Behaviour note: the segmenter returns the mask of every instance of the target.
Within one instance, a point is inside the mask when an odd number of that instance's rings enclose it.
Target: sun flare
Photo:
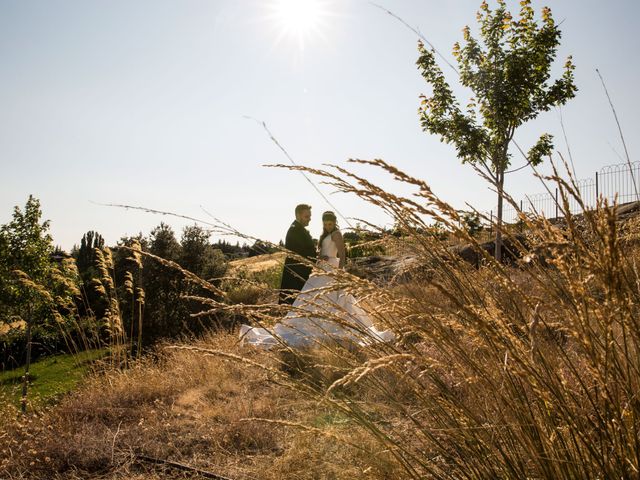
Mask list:
[[[281,36],[293,37],[298,43],[301,50],[304,49],[304,45],[307,40],[314,35],[321,34],[321,29],[327,14],[326,1],[318,0],[276,0],[272,3],[271,10],[271,16],[279,26]]]

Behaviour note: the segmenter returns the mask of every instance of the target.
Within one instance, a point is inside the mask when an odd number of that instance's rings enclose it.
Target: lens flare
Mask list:
[[[327,16],[326,2],[319,0],[276,0],[271,6],[271,16],[278,25],[281,31],[281,36],[294,37],[302,51],[306,42],[314,35],[321,34],[321,29],[324,21]]]

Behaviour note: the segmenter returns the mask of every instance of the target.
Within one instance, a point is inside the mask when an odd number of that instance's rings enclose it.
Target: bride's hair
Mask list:
[[[318,243],[318,248],[321,248],[323,240],[334,231],[338,229],[337,218],[333,211],[325,211],[322,216],[322,218],[323,222],[329,220],[334,221],[335,223],[335,229],[331,232],[326,231],[323,227],[323,232],[320,237]]]
[[[333,211],[325,211],[322,216],[322,220],[324,221],[331,220],[335,222],[337,221],[337,218]]]

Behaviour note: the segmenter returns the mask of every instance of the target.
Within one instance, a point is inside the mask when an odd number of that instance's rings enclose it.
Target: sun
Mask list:
[[[271,5],[271,12],[269,16],[277,23],[280,30],[280,37],[290,37],[297,41],[299,46],[300,50],[304,50],[305,42],[315,35],[320,35],[328,13],[327,8],[326,1],[318,0],[275,0]]]

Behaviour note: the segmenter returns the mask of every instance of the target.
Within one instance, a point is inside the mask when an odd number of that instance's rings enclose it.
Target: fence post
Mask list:
[[[595,177],[595,183],[596,201],[596,206],[599,196],[599,182],[598,173],[596,170]]]
[[[556,187],[555,192],[555,218],[557,219],[559,216],[559,211],[558,213],[559,208],[558,203],[558,190]]]
[[[491,210],[490,213],[490,235],[494,234],[493,233],[493,210]]]
[[[524,222],[523,222],[521,217],[519,215],[518,221],[519,229],[520,233],[522,233],[524,225]],[[522,214],[523,208],[523,202],[524,201],[520,200],[520,214]]]

